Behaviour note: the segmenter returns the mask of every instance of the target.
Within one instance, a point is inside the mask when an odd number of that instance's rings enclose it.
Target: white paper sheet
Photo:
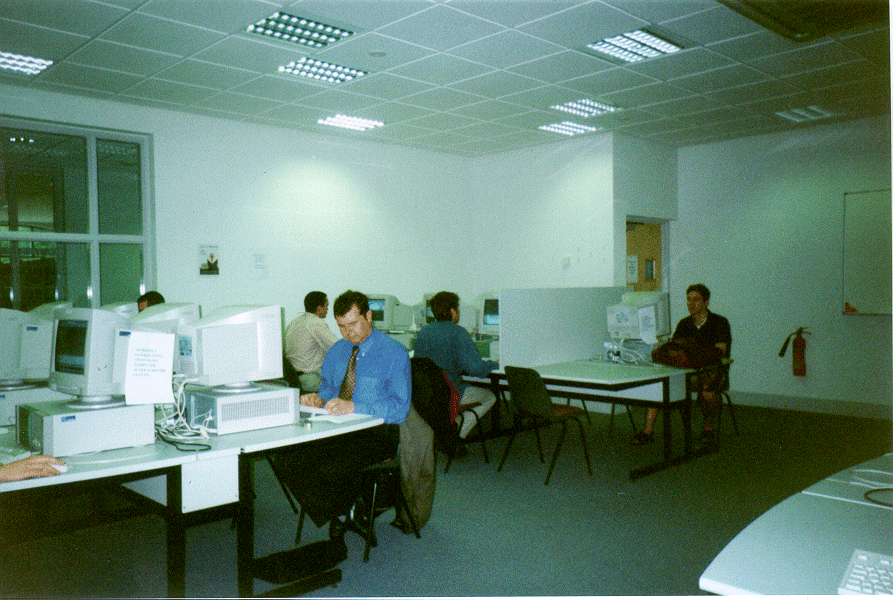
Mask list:
[[[127,404],[150,404],[173,403],[172,378],[175,335],[169,333],[137,331],[131,331],[128,342],[125,381],[125,400]]]

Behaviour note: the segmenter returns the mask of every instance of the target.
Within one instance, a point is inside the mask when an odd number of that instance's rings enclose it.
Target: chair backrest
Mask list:
[[[299,378],[300,372],[296,370],[287,356],[283,353],[283,379],[288,383],[289,387],[300,388],[300,383]]]
[[[412,392],[412,404],[416,411],[428,424],[434,432],[435,437],[442,442],[448,442],[458,435],[457,427],[451,422],[450,409],[450,389],[443,375],[442,370],[428,357],[412,357],[411,362]]]
[[[507,377],[512,404],[516,411],[522,415],[548,417],[552,417],[552,400],[539,373],[531,368],[505,366],[505,372]]]

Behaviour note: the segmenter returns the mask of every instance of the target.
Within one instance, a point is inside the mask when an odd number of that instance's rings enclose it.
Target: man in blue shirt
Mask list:
[[[280,470],[291,492],[318,527],[330,521],[330,534],[334,539],[341,538],[348,523],[338,518],[347,514],[360,492],[360,470],[367,466],[396,456],[399,439],[398,424],[403,423],[409,411],[411,398],[411,374],[409,357],[404,347],[372,326],[373,319],[367,297],[359,292],[348,290],[335,300],[333,311],[342,336],[327,352],[321,371],[322,381],[319,392],[301,395],[300,404],[325,409],[328,414],[337,415],[357,413],[380,417],[385,421],[383,425],[300,445],[279,455]],[[353,354],[355,362],[352,376],[347,374]]]
[[[436,320],[422,328],[418,333],[414,347],[414,356],[430,358],[436,365],[444,371],[455,389],[461,394],[461,403],[480,402],[479,406],[472,408],[478,418],[463,419],[459,434],[460,438],[465,438],[477,422],[495,403],[495,395],[488,389],[469,385],[461,379],[463,374],[482,378],[498,367],[497,361],[483,360],[467,330],[459,325],[459,298],[454,292],[442,291],[434,295],[430,301],[431,308]]]

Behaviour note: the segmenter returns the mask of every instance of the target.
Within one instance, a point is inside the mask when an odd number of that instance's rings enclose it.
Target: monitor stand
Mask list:
[[[85,409],[90,410],[117,407],[126,405],[124,396],[99,395],[100,396],[79,396],[75,399],[67,403],[68,407],[79,409]]]

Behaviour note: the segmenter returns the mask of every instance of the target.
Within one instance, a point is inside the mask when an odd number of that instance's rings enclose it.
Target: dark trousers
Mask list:
[[[387,424],[302,444],[277,454],[275,459],[285,484],[298,502],[319,528],[331,519],[348,513],[354,501],[360,495],[362,482],[360,472],[365,467],[397,456],[399,441],[399,429],[397,425]]]

